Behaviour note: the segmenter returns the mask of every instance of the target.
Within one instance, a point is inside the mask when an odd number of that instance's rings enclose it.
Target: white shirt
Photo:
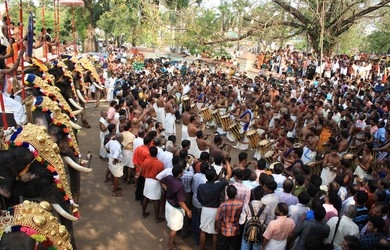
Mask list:
[[[261,200],[263,203],[264,204],[269,206],[270,208],[269,214],[268,215],[272,221],[275,217],[275,209],[277,205],[279,202],[279,198],[275,193],[271,193],[264,196],[263,197]]]
[[[109,152],[110,157],[111,157],[114,159],[116,159],[121,162],[123,160],[122,151],[122,145],[116,140],[111,139],[105,146],[105,147]]]
[[[168,151],[163,151],[157,155],[157,157],[164,165],[165,170],[167,168],[173,168],[172,160],[173,158],[173,153],[172,153]]]
[[[277,187],[276,191],[283,191],[283,183],[286,179],[286,177],[284,175],[280,174],[272,174],[272,176],[273,176],[276,183],[277,183]]]
[[[203,207],[202,206],[200,202],[198,201],[197,196],[197,190],[200,184],[202,184],[206,183],[207,180],[205,175],[202,173],[197,173],[193,176],[192,183],[192,190],[193,194],[192,201],[194,206],[199,209]]]
[[[134,139],[133,144],[133,152],[135,152],[136,148],[140,146],[144,145],[143,140],[143,138],[139,137],[138,137]]]
[[[4,106],[6,114],[7,113],[12,113],[14,117],[16,124],[22,126],[26,121],[26,116],[24,108],[22,104],[15,100],[9,97],[5,94],[3,93]],[[0,113],[2,110],[0,106],[0,108]]]
[[[310,210],[309,207],[306,206],[300,203],[299,203],[295,205],[290,205],[289,208],[289,217],[294,220],[295,224],[298,226],[301,215],[309,211]]]
[[[345,235],[352,235],[356,237],[359,237],[359,229],[356,223],[354,223],[352,219],[344,215],[341,218],[341,220],[333,241],[333,245],[335,249],[341,249],[341,245]],[[336,225],[338,221],[339,217],[332,217],[327,223],[327,224],[330,228],[329,236],[323,241],[327,244],[331,244],[335,231]]]

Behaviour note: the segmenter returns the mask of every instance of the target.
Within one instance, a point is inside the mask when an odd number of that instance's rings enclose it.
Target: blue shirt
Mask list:
[[[376,141],[382,143],[386,141],[386,131],[384,127],[383,127],[381,128],[380,128],[375,132],[374,137]]]

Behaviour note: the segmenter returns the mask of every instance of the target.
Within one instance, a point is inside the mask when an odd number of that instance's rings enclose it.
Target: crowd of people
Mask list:
[[[170,230],[167,249],[177,249],[175,239],[178,232],[184,237],[191,235],[200,248],[223,249],[342,249],[346,250],[389,249],[390,158],[389,90],[385,71],[377,70],[373,67],[362,75],[360,71],[344,70],[344,58],[335,58],[339,67],[327,62],[309,81],[306,74],[297,74],[291,79],[279,64],[280,77],[271,72],[264,72],[253,79],[233,68],[213,67],[184,62],[165,67],[163,62],[148,59],[142,71],[132,70],[119,60],[111,60],[102,75],[102,82],[106,87],[105,97],[110,103],[108,110],[101,110],[100,127],[100,158],[109,160],[104,182],[113,182],[113,196],[121,197],[120,181],[135,185],[135,199],[141,201],[140,217],[148,218],[148,203],[152,200],[155,223],[161,223],[165,219]],[[295,54],[285,50],[280,53],[287,58]],[[356,57],[353,65],[364,65]],[[166,218],[160,217],[163,209]]]

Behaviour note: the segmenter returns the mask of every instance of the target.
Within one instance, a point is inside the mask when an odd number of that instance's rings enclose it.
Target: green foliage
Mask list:
[[[365,40],[367,45],[363,48],[368,52],[383,53],[387,53],[387,52],[390,48],[390,31],[379,30],[375,31],[369,35],[368,36]]]

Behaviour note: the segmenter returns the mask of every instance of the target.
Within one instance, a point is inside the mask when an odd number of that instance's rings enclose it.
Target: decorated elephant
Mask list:
[[[73,248],[70,241],[70,235],[65,226],[60,224],[57,219],[51,212],[51,208],[50,203],[43,201],[39,203],[31,202],[26,200],[22,203],[14,206],[10,209],[1,211],[0,220],[0,249],[17,250],[32,250],[55,249],[72,250]]]
[[[64,56],[64,63],[71,72],[72,70],[73,81],[76,93],[82,107],[85,109],[86,97],[86,89],[87,83],[93,84],[99,89],[104,89],[100,83],[100,78],[94,66],[89,58],[85,56],[79,59],[75,57],[68,56]],[[86,118],[86,114],[84,109],[81,115],[81,119],[83,126],[89,128],[90,126]]]
[[[19,204],[21,199],[39,199],[46,200],[52,204],[54,209],[58,212],[61,223],[66,227],[70,234],[71,241],[74,248],[76,248],[73,231],[73,221],[78,220],[78,206],[73,200],[65,168],[62,160],[59,154],[59,149],[57,145],[48,134],[45,127],[32,124],[27,124],[22,128],[18,128],[16,132],[11,136],[8,150],[0,151],[0,189],[0,194],[5,198],[6,206]]]
[[[46,127],[48,133],[59,147],[60,154],[68,165],[68,169],[71,191],[77,204],[80,196],[80,172],[91,172],[93,169],[82,167],[79,163],[80,152],[75,134],[73,129],[81,129],[78,125],[72,122],[68,116],[62,112],[57,103],[45,96],[39,96],[35,97],[31,97],[25,101],[26,107],[30,107],[27,112],[30,122]]]

